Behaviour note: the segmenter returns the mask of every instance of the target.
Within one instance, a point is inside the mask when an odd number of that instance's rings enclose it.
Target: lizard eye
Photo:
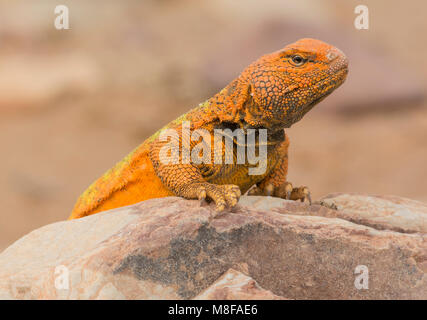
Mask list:
[[[293,55],[295,56],[292,56],[290,61],[291,63],[292,64],[296,66],[302,66],[306,61],[307,60],[302,57],[303,56],[297,55]]]

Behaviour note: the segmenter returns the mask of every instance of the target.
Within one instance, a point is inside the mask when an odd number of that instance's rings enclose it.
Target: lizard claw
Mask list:
[[[263,195],[263,193],[261,189],[257,186],[252,187],[247,193],[250,197],[251,196]]]
[[[273,189],[275,189],[273,185],[271,184],[269,184],[265,186],[264,191],[264,195],[267,196],[273,196],[275,190]]]
[[[302,202],[304,202],[306,198],[311,206],[312,203],[311,194],[308,188],[308,187],[305,186],[301,186],[303,187],[293,188],[290,198],[292,200],[299,200]]]
[[[200,206],[202,206],[205,202],[207,194],[206,193],[206,189],[203,187],[201,187],[198,194],[198,198]]]
[[[275,196],[289,200],[291,199],[291,195],[292,193],[293,187],[292,183],[288,182],[285,182],[277,188],[276,188],[275,192]]]
[[[238,202],[241,195],[240,188],[236,185],[218,185],[207,183],[197,186],[197,196],[200,202],[200,206],[204,202],[206,198],[210,198],[215,202],[216,206],[216,211],[220,212],[225,210],[227,207],[231,208],[235,207]]]
[[[227,205],[231,208],[233,208],[238,202],[241,195],[241,192],[239,187],[238,186],[230,185],[230,188],[227,188],[230,190],[226,190],[225,194],[224,194]]]
[[[263,188],[261,188],[257,186],[254,187],[248,191],[248,195],[254,195],[273,196],[288,199],[289,201],[291,194],[293,188],[291,183],[287,182],[278,187],[274,187],[272,184],[268,184]]]
[[[256,195],[273,196],[289,200],[301,200],[302,203],[307,199],[310,205],[312,204],[311,194],[308,187],[304,186],[296,188],[293,188],[292,183],[286,182],[278,187],[274,187],[272,184],[268,184],[262,188],[256,186],[249,190],[248,195]]]
[[[307,196],[306,196],[309,202],[309,205],[312,205],[312,200],[310,191],[308,191]]]

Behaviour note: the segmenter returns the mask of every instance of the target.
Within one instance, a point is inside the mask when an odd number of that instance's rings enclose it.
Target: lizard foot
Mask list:
[[[216,205],[216,211],[221,212],[227,207],[232,208],[238,203],[241,193],[240,188],[236,185],[219,185],[208,183],[204,183],[200,184],[191,185],[191,187],[194,188],[191,193],[196,196],[199,200],[201,204],[208,198],[214,201]]]
[[[311,194],[308,187],[304,186],[300,186],[302,187],[295,188],[294,187],[292,191],[290,197],[291,200],[299,200],[302,202],[303,202],[307,199],[310,205],[312,204]]]
[[[271,184],[267,184],[263,189],[257,186],[249,190],[248,195],[256,195],[273,196],[290,200],[299,200],[303,202],[307,199],[310,205],[312,204],[311,195],[308,187],[304,186],[294,188],[290,182],[286,182],[279,186],[280,187],[275,187]]]

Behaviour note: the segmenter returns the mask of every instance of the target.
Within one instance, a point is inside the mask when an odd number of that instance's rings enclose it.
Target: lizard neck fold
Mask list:
[[[267,115],[262,107],[254,99],[252,86],[249,80],[243,74],[234,80],[218,93],[204,103],[202,107],[205,122],[233,123],[242,129],[255,128],[264,128],[275,131],[283,128],[279,119]]]

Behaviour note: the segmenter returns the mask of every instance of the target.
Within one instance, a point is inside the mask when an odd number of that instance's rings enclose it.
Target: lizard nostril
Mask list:
[[[340,50],[336,48],[334,48],[330,50],[329,51],[326,55],[326,57],[329,61],[334,67],[335,68],[341,69],[342,68],[347,68],[348,64],[348,60],[345,54]]]

